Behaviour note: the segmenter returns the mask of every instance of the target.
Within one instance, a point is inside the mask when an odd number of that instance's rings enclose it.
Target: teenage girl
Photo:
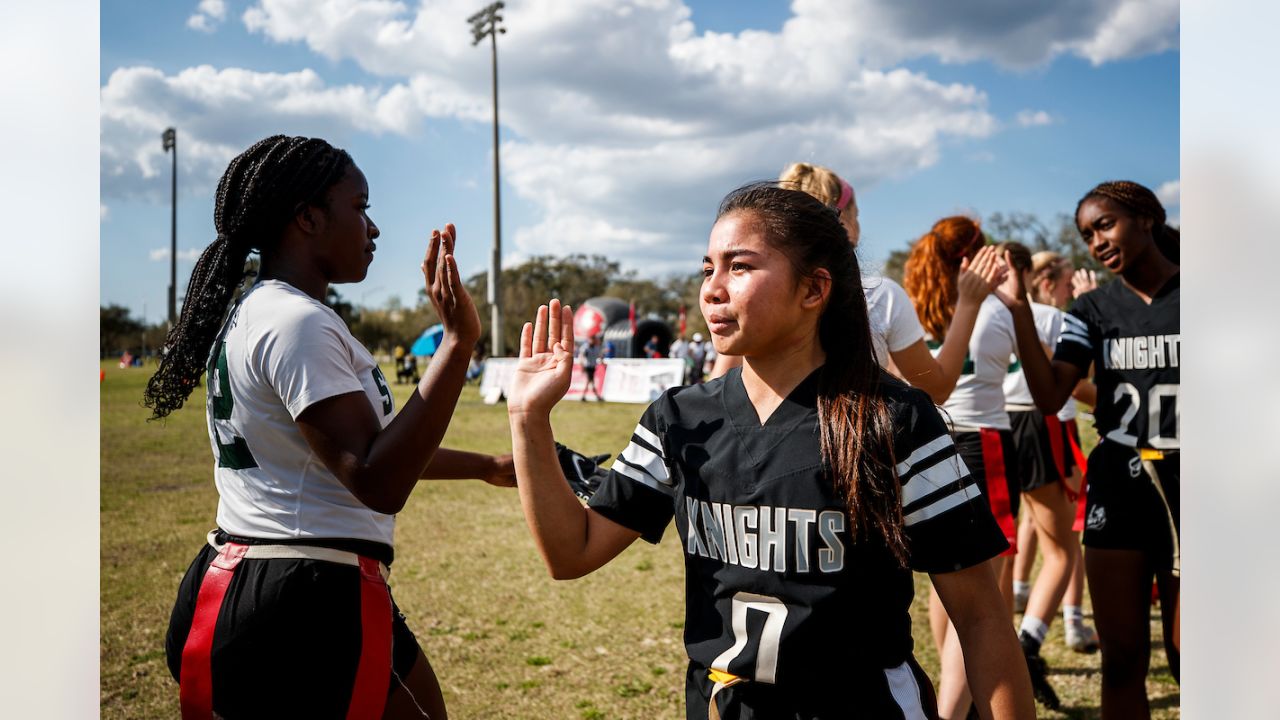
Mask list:
[[[1092,271],[1082,269],[1073,274],[1073,265],[1070,259],[1051,251],[1042,251],[1031,255],[1031,275],[1026,279],[1041,340],[1051,354],[1060,333],[1061,313],[1055,314],[1049,327],[1042,323],[1040,306],[1051,306],[1061,311],[1067,309],[1073,297],[1097,286]],[[1056,417],[1066,434],[1065,440],[1045,443],[1055,455],[1052,472],[1060,465],[1069,474],[1063,492],[1075,515],[1070,538],[1071,547],[1078,548],[1084,519],[1083,468],[1074,459],[1082,457],[1077,420],[1077,400],[1091,407],[1096,404],[1096,387],[1088,379],[1082,380]],[[1098,650],[1096,630],[1084,623],[1082,604],[1085,585],[1083,556],[1077,549],[1073,554],[1071,572],[1062,605],[1065,644],[1075,652],[1092,653]],[[1020,524],[1014,574],[1015,612],[1025,613],[1032,588],[1030,578],[1038,544],[1036,519],[1034,513],[1025,513]],[[1021,402],[1032,404],[1023,372],[1015,373]],[[1053,425],[1053,416],[1042,416],[1048,425]],[[1006,383],[1006,399],[1010,399]]]
[[[871,324],[872,340],[877,361],[884,367],[929,394],[936,404],[944,402],[956,385],[965,361],[968,342],[982,302],[1004,278],[1005,270],[994,248],[984,248],[972,259],[963,259],[957,284],[952,330],[935,357],[926,345],[924,333],[910,300],[901,286],[888,277],[863,276],[862,284]],[[855,249],[860,239],[859,211],[854,191],[848,182],[826,167],[799,162],[788,166],[779,177],[779,186],[806,192],[835,210]],[[741,365],[742,358],[721,354],[715,366],[713,378]]]
[[[943,406],[961,458],[982,486],[993,514],[1011,547],[991,561],[992,573],[997,577],[1007,620],[1012,618],[1012,557],[1015,551],[1017,517],[1021,485],[1013,459],[1015,454],[1009,417],[1005,409],[1003,385],[1017,347],[1010,314],[997,298],[989,296],[980,307],[968,348],[968,355],[961,378]],[[955,216],[942,219],[913,245],[904,268],[904,285],[934,346],[948,337],[955,306],[957,278],[964,259],[975,256],[986,240],[977,222],[967,217]],[[964,662],[951,619],[944,619],[944,605],[934,593],[931,597],[930,617],[935,640],[939,644],[942,669],[939,698],[940,715],[944,718],[963,718],[971,703]],[[1052,705],[1057,699],[1045,680],[1043,665],[1028,664],[1036,697]],[[1007,277],[1002,288],[1012,281]]]
[[[912,656],[909,608],[913,597],[912,569],[929,573],[956,624],[979,706],[987,718],[1031,718],[1035,710],[1018,648],[987,562],[1007,544],[992,520],[979,487],[958,461],[952,439],[928,396],[890,377],[876,363],[855,252],[835,212],[806,193],[760,183],[732,192],[721,204],[703,264],[700,304],[717,351],[744,357],[743,366],[705,384],[670,389],[646,410],[630,440],[585,509],[566,486],[556,456],[549,414],[571,382],[572,312],[552,299],[523,330],[519,360],[508,401],[522,505],[537,546],[553,578],[576,578],[598,569],[639,538],[656,543],[674,517],[686,560],[687,718],[935,718],[932,688]]]
[[[1102,182],[1083,197],[1076,207],[1075,222],[1092,256],[1119,278],[1079,297],[1066,316],[1052,362],[1032,350],[1038,343],[1030,307],[1021,288],[1000,294],[1013,313],[1026,376],[1037,405],[1043,412],[1056,412],[1092,364],[1099,397],[1095,414],[1100,441],[1088,459],[1087,519],[1084,533],[1085,561],[1102,653],[1102,712],[1104,718],[1149,718],[1145,681],[1150,662],[1149,624],[1152,577],[1158,585],[1167,656],[1172,674],[1179,676],[1179,498],[1180,494],[1178,405],[1180,348],[1179,298],[1178,231],[1166,225],[1164,209],[1150,189],[1130,181]]]
[[[431,303],[445,326],[443,343],[409,401],[395,414],[392,393],[376,362],[323,300],[329,284],[364,280],[380,233],[368,214],[369,189],[365,177],[346,152],[318,139],[277,135],[262,140],[232,160],[217,189],[214,219],[218,237],[203,252],[193,271],[180,320],[167,339],[165,356],[146,390],[145,401],[159,419],[180,408],[207,371],[207,419],[218,493],[217,526],[192,562],[179,588],[165,643],[169,668],[179,682],[183,718],[307,717],[312,718],[446,717],[442,694],[430,665],[391,598],[385,579],[392,561],[395,517],[420,478],[478,477],[498,486],[515,484],[510,459],[438,449],[457,401],[480,324],[454,260],[454,227],[433,232],[422,268]],[[262,257],[259,279],[233,307],[231,301],[243,279],[246,256],[255,250]]]

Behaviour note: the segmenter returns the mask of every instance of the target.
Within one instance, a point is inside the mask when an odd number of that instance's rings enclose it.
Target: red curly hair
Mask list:
[[[903,286],[913,303],[923,327],[935,341],[942,342],[952,319],[957,298],[957,279],[962,260],[975,254],[986,242],[978,221],[964,216],[951,216],[936,222],[928,233],[915,242],[905,263]]]

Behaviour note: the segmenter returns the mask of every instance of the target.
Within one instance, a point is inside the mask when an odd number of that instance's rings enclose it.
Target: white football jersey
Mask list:
[[[989,295],[980,307],[962,372],[954,390],[942,407],[952,429],[956,431],[976,431],[982,428],[1011,429],[1010,420],[1005,409],[1004,380],[1016,359],[1016,340],[1011,313],[995,295]],[[932,343],[935,356],[940,348],[936,343]]]
[[[862,281],[870,323],[872,339],[877,362],[883,367],[889,359],[889,353],[901,351],[924,337],[924,331],[919,321],[914,307],[904,289],[892,279],[876,276],[863,276]]]
[[[353,496],[310,449],[294,420],[313,403],[342,394],[363,391],[385,428],[394,414],[394,398],[376,362],[333,310],[290,285],[274,279],[256,283],[230,315],[211,353],[208,371],[207,422],[215,463],[215,480],[219,495],[217,525],[231,534],[267,539],[350,538],[393,544],[394,516],[373,511]]]

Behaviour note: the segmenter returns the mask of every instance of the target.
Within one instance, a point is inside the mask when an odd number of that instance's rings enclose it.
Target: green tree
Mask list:
[[[133,318],[129,310],[122,306],[113,304],[105,307],[100,307],[100,357],[104,358],[118,355],[127,350],[140,351],[146,327],[143,323]]]

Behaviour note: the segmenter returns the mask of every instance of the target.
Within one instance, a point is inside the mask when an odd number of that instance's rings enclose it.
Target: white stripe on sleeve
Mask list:
[[[903,713],[905,720],[926,720],[927,716],[922,706],[920,689],[915,677],[908,663],[905,662],[896,667],[883,669],[892,697]]]
[[[905,507],[936,491],[954,483],[961,478],[967,476],[969,472],[959,455],[953,455],[938,463],[923,470],[912,477],[902,486],[902,505]]]
[[[675,489],[668,485],[659,482],[641,470],[632,467],[622,462],[615,462],[610,468],[618,474],[650,487],[668,496],[675,497]]]
[[[662,458],[639,444],[632,442],[623,450],[620,457],[631,465],[640,467],[656,480],[666,485],[671,485],[668,471]]]
[[[960,488],[955,492],[911,513],[904,518],[904,526],[908,527],[941,514],[970,500],[981,496],[981,490],[976,483]]]
[[[661,454],[663,450],[663,446],[659,437],[654,433],[642,425],[637,424],[633,434],[651,446]]]
[[[903,461],[897,464],[895,469],[900,477],[905,476],[915,464],[945,448],[954,445],[952,437],[947,433],[936,438],[915,450]]]

